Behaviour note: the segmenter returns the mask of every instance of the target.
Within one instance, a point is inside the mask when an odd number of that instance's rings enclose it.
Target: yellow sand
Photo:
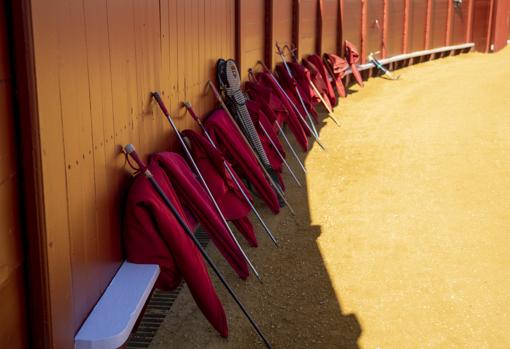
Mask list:
[[[238,280],[211,244],[209,250],[276,348],[510,348],[510,52],[508,48],[494,55],[470,54],[442,59],[402,69],[400,81],[373,79],[341,102],[334,113],[341,123],[340,129],[328,118],[320,132],[327,153],[315,145],[305,160],[308,171],[304,188],[297,188],[286,175],[290,201],[296,210],[296,219],[286,211],[275,217],[261,209],[283,246],[276,250],[259,228],[260,248],[247,250],[265,280],[262,285],[253,277],[245,282]],[[229,318],[230,334],[228,341],[220,338],[203,318],[187,291],[182,292],[153,342],[153,348],[256,348],[262,345],[219,283],[215,282]],[[295,162],[290,160],[292,168],[299,170]]]

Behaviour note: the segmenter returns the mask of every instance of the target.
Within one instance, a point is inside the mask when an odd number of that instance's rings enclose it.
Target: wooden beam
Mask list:
[[[410,0],[405,0],[404,3],[404,13],[403,20],[404,22],[402,40],[402,52],[407,54],[408,50],[408,46],[409,28]]]
[[[387,54],[387,44],[388,32],[388,28],[389,20],[388,22],[389,12],[389,0],[383,0],[383,16],[382,39],[381,56],[382,58],[386,58]]]
[[[427,0],[426,17],[426,21],[424,31],[425,29],[425,49],[429,49],[430,47],[430,31],[431,27],[432,9],[432,0]]]
[[[241,73],[243,71],[242,62],[242,52],[244,52],[244,48],[243,39],[244,35],[243,30],[241,23],[242,9],[242,0],[236,0],[235,3],[235,57],[238,67],[238,68]]]
[[[316,47],[315,49],[317,54],[322,55],[323,47],[323,34],[324,27],[323,29],[324,23],[323,24],[324,18],[324,5],[323,0],[317,0],[317,10],[316,31]]]
[[[292,42],[295,46],[296,50],[295,54],[298,59],[300,58],[300,42],[299,38],[300,34],[300,14],[301,0],[293,0],[292,7]]]
[[[337,33],[337,53],[339,56],[343,56],[344,49],[343,48],[343,0],[338,0],[337,25],[338,28]]]
[[[368,6],[367,1],[369,0],[361,0],[361,27],[360,36],[361,36],[360,40],[361,48],[360,46],[361,58],[361,62],[362,64],[366,63],[367,37],[367,16]]]
[[[43,179],[42,166],[42,149],[39,136],[39,117],[37,105],[37,92],[35,66],[31,0],[23,0],[10,2],[11,24],[12,30],[13,57],[16,61],[15,74],[17,130],[21,151],[19,155],[21,159],[20,179],[22,191],[22,230],[28,243],[25,248],[27,264],[27,300],[29,331],[29,346],[36,348],[48,348],[53,347],[53,333],[51,313],[50,289],[48,271],[48,245],[44,209]]]
[[[264,47],[265,45],[264,52],[264,63],[269,67],[273,67],[274,34],[274,0],[265,0],[265,34]]]
[[[466,29],[465,42],[471,42],[472,40],[472,24],[473,20],[474,4],[475,0],[470,0],[469,4],[468,15],[467,24]]]
[[[453,1],[448,1],[447,14],[447,20],[445,36],[445,46],[449,46],[451,42],[452,27],[453,19]]]

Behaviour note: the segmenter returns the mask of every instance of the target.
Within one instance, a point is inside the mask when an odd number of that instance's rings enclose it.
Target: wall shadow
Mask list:
[[[295,217],[285,207],[279,215],[272,215],[260,200],[256,198],[256,207],[279,241],[280,247],[276,248],[262,229],[253,214],[251,218],[257,232],[259,247],[255,249],[240,241],[264,280],[261,284],[253,275],[246,281],[239,280],[211,243],[207,250],[272,343],[275,348],[299,348],[316,347],[356,349],[362,332],[358,314],[346,313],[342,308],[341,296],[334,288],[317,242],[322,233],[321,226],[312,224],[308,181],[286,145],[287,160],[303,185],[299,188],[285,168],[284,175],[287,197],[295,212]],[[218,336],[197,308],[187,288],[183,288],[154,337],[149,348],[260,348],[262,344],[240,311],[211,271],[210,273],[228,316],[230,335],[226,340]],[[300,152],[290,132],[285,132],[303,162],[311,155]],[[319,131],[323,128],[328,117],[321,106],[319,107],[320,121],[316,126]],[[320,146],[310,138],[314,151]]]

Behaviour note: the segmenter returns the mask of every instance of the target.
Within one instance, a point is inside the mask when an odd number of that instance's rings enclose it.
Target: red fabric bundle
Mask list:
[[[313,116],[316,121],[318,121],[318,116],[315,111],[313,98],[314,96],[306,74],[307,73],[302,66],[296,63],[288,64],[292,74],[292,78],[289,74],[283,64],[277,65],[275,70],[279,78],[280,83],[291,98],[302,114],[306,119],[307,111]],[[296,85],[306,109],[305,111],[296,90]],[[300,118],[301,123],[306,122]],[[307,126],[301,125],[304,129]]]
[[[159,264],[161,272],[156,284],[158,288],[165,290],[174,290],[184,279],[192,295],[201,311],[217,331],[224,337],[228,337],[228,325],[224,310],[208,274],[206,267],[198,249],[180,226],[178,222],[145,176],[139,175],[131,186],[128,196],[124,220],[124,243],[127,260],[134,263],[149,264]],[[180,214],[185,218],[182,207],[170,182],[161,168],[154,163],[149,165],[149,169]]]
[[[274,114],[274,120],[270,120],[273,124],[273,126],[276,121],[281,127],[287,120],[288,122],[289,114],[282,102],[279,100],[278,96],[274,94],[271,87],[266,87],[256,78],[256,82],[252,81],[246,81],[244,87],[246,92],[251,100],[255,101],[262,105],[263,104],[270,108],[273,112],[272,117]]]
[[[257,83],[253,83],[247,82],[245,86],[247,91],[251,98],[261,103],[265,101],[276,115],[285,115],[285,120],[298,143],[304,151],[307,151],[308,145],[307,133],[303,127],[299,119],[300,119],[284,94],[273,79],[268,72],[256,73]],[[279,118],[284,116],[277,116]]]
[[[192,213],[198,220],[205,229],[220,252],[231,266],[242,279],[246,279],[249,274],[247,263],[244,257],[221,219],[207,193],[195,176],[184,159],[178,153],[164,152],[152,155],[151,161],[159,165],[167,175],[179,197],[181,201]]]
[[[222,153],[211,145],[209,141],[203,136],[191,130],[186,130],[181,133],[188,139],[190,146],[190,151],[201,173],[208,185],[226,219],[232,222],[245,238],[252,247],[257,247],[257,240],[251,223],[248,216],[251,210],[251,208],[245,200],[240,190],[225,168],[224,157]],[[250,198],[248,190],[244,185],[240,178],[236,177],[237,181],[240,185],[246,195]],[[237,176],[233,169],[231,171]]]
[[[362,78],[357,68],[357,64],[360,56],[357,50],[353,44],[346,40],[345,41],[345,55],[347,62],[349,65],[351,69],[353,75],[360,86],[363,87],[364,85]]]
[[[331,86],[330,78],[323,61],[319,55],[314,54],[307,57],[306,60],[314,66],[320,74],[320,78],[317,76],[318,84],[315,85],[319,88],[319,84],[321,85],[325,94],[327,95],[328,99],[325,98],[325,100],[329,100],[331,106],[335,106],[337,103],[337,98],[334,91],[332,84]]]
[[[228,161],[234,165],[236,172],[251,183],[258,194],[271,210],[275,214],[279,213],[280,208],[277,196],[267,179],[252,151],[243,139],[236,126],[223,109],[217,109],[210,114],[205,121],[205,126],[213,141],[221,152],[226,156]]]
[[[282,156],[285,156],[285,152],[281,152],[284,150],[279,140],[272,127],[271,123],[261,109],[261,105],[254,101],[248,100],[246,104],[251,117],[271,166],[277,174],[279,183],[281,184],[282,190],[285,190],[285,185],[282,176],[282,166],[283,162],[274,148],[271,143],[271,140],[275,145]],[[260,124],[262,124],[269,137],[264,133]]]
[[[342,79],[344,76],[345,72],[349,67],[349,66],[346,60],[334,54],[330,54],[324,53],[324,60],[326,65],[329,69],[333,77],[338,94],[343,97],[346,97],[346,91]]]

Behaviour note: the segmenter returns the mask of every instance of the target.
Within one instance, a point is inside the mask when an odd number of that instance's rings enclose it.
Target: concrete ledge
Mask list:
[[[418,57],[423,56],[439,53],[451,51],[458,50],[470,49],[474,47],[475,43],[467,43],[459,45],[447,46],[428,50],[416,51],[411,53],[398,55],[383,59],[379,60],[380,63],[384,65],[400,61]],[[376,67],[373,63],[365,63],[367,64],[358,65],[358,70],[361,71]],[[348,75],[352,73],[351,69],[349,68],[344,75],[344,76]]]

